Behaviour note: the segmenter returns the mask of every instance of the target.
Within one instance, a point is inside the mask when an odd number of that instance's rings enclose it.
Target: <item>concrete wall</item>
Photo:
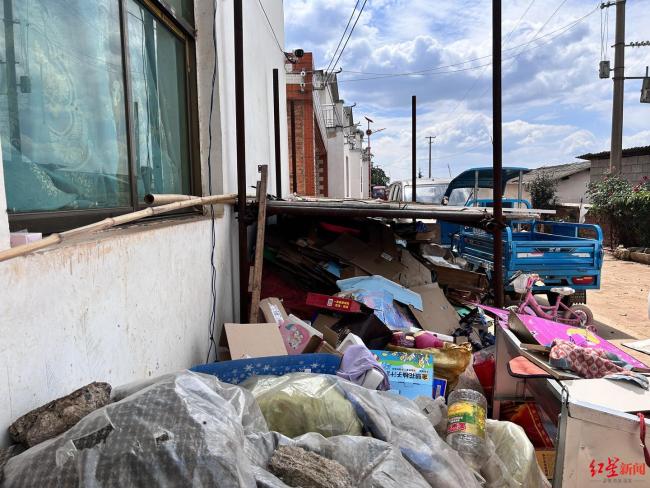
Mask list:
[[[236,228],[233,214],[229,206],[215,222],[217,283],[216,300],[212,300],[210,281],[211,221],[203,216],[152,224],[143,224],[99,234],[89,239],[0,263],[0,393],[0,446],[7,444],[6,428],[10,422],[27,411],[94,380],[107,381],[115,385],[188,367],[204,361],[208,350],[208,322],[214,304],[219,327],[224,321],[236,320],[238,300]],[[277,46],[257,2],[244,2],[245,52],[255,53],[254,62],[245,62],[246,80],[247,185],[256,184],[258,163],[270,163],[269,192],[274,191],[272,67],[280,68],[280,86],[284,86],[284,58]],[[217,94],[213,117],[213,189],[215,193],[236,191],[236,159],[233,26],[232,2],[219,2],[217,16]],[[196,1],[201,153],[203,184],[207,188],[208,118],[213,63],[212,32],[212,1]],[[280,42],[284,41],[282,2],[262,0]],[[283,144],[283,187],[288,188],[287,147]],[[283,141],[287,140],[285,119],[281,116]],[[7,226],[0,217],[0,236]],[[287,110],[282,96],[281,113]]]
[[[622,164],[621,175],[624,177],[633,185],[637,184],[644,176],[650,177],[650,155],[644,155],[644,156],[622,157]],[[591,181],[597,181],[603,178],[609,171],[609,158],[605,159],[597,159],[591,161]]]
[[[328,196],[334,198],[342,198],[346,197],[345,192],[346,184],[344,142],[345,140],[342,131],[337,129],[328,129],[327,151],[328,157]]]

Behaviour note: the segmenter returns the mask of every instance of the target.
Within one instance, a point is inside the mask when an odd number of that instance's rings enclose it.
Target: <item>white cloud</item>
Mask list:
[[[469,69],[490,62],[490,58],[459,64],[491,53],[491,0],[369,0],[342,59],[343,73],[339,79],[373,78],[375,73],[399,73],[417,71],[445,65],[457,65],[416,76],[340,83],[341,96],[349,103],[357,102],[356,114],[369,116],[387,130],[373,138],[373,150],[377,163],[386,167],[394,178],[410,177],[410,96],[418,95],[418,165],[424,170],[428,165],[428,146],[423,136],[435,134],[433,174],[446,175],[448,162],[455,172],[474,165],[491,164],[491,66]],[[568,0],[539,34],[544,37],[533,43],[529,43],[562,0],[537,1],[520,22],[520,17],[529,4],[530,0],[514,0],[505,3],[503,32],[508,41],[504,47],[503,79],[504,93],[504,163],[532,166],[572,161],[577,154],[607,149],[610,134],[612,81],[598,79],[597,70],[600,57],[600,16],[597,11],[571,28],[559,31],[597,6],[590,1]],[[318,67],[327,64],[355,3],[351,0],[285,0],[286,34],[291,43],[315,52]],[[650,145],[648,126],[650,106],[639,104],[638,83],[629,81],[626,86],[625,145]],[[650,9],[644,8],[643,2],[627,2],[627,40],[644,40],[650,23]],[[650,49],[627,49],[628,74],[638,76],[650,61]],[[614,10],[610,14],[610,44],[613,44]]]

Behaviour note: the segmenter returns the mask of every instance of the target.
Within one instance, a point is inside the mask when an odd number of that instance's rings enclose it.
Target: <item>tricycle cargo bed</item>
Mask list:
[[[541,291],[547,291],[554,286],[571,286],[577,290],[596,289],[600,288],[600,273],[603,258],[602,231],[598,225],[567,223],[545,222],[514,222],[503,231],[504,253],[503,266],[506,283],[516,271],[539,274],[547,286],[538,288]],[[490,272],[493,268],[493,238],[490,233],[466,227],[461,232],[456,243],[458,254],[476,268],[483,268]],[[512,284],[506,288],[512,290]]]

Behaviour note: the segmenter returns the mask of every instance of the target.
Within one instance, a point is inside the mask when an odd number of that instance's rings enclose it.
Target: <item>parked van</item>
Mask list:
[[[448,186],[451,180],[443,178],[421,178],[416,180],[416,201],[421,203],[436,204],[443,204],[443,199]],[[412,202],[412,179],[393,182],[388,188],[388,200],[400,202]],[[446,204],[452,206],[464,206],[470,198],[472,194],[472,190],[467,188],[457,188],[452,191]]]

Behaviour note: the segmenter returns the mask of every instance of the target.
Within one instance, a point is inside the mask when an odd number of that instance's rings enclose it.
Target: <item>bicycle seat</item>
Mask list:
[[[559,295],[564,296],[569,296],[574,294],[575,293],[575,289],[568,287],[564,286],[566,287],[552,287],[550,291]]]

